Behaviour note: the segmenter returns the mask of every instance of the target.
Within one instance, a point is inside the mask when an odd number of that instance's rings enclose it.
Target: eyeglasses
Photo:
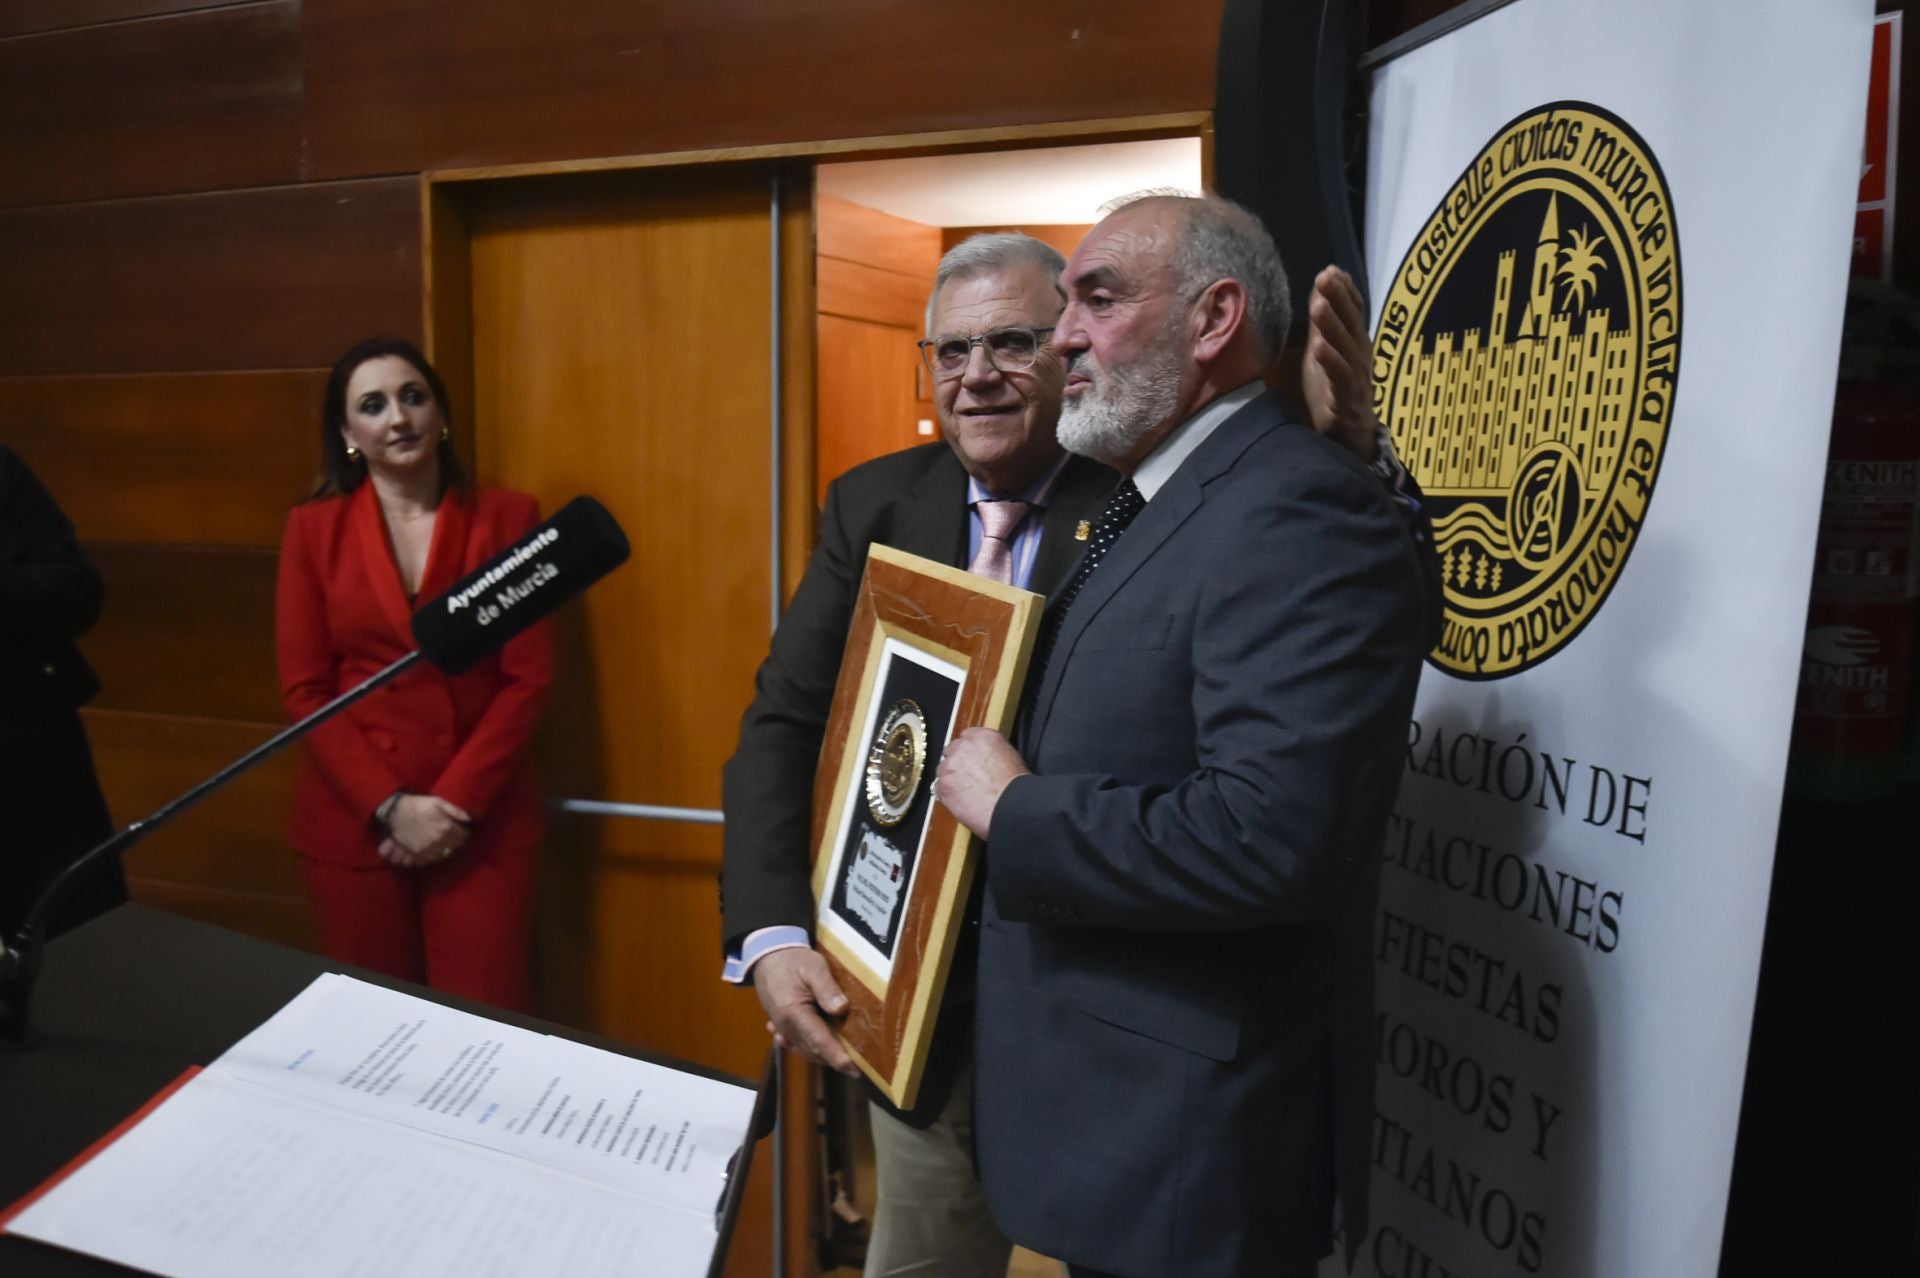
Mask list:
[[[974,337],[944,336],[916,342],[922,358],[929,371],[937,378],[945,380],[962,376],[970,362],[972,349],[976,344],[984,347],[990,363],[1001,372],[1023,371],[1033,366],[1043,344],[1054,328],[1004,327]]]

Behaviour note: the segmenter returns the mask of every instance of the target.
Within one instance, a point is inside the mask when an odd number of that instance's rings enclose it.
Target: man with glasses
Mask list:
[[[1062,374],[1046,343],[1059,308],[1060,253],[1030,236],[999,234],[972,237],[942,258],[928,303],[923,354],[945,440],[892,454],[854,468],[830,485],[814,556],[776,633],[724,778],[723,923],[730,979],[751,979],[776,1035],[807,1060],[860,1076],[828,1022],[847,1005],[823,958],[811,948],[810,821],[813,777],[868,544],[875,541],[1043,594],[1054,587],[1084,547],[1073,535],[1115,482],[1107,467],[1064,453],[1055,439]],[[928,1274],[1004,1275],[1011,1247],[992,1224],[972,1172],[966,1067],[970,1059],[970,945],[961,945],[917,1108],[903,1115],[871,1091],[879,1207],[868,1249],[867,1274],[880,1275],[929,1261]]]
[[[760,670],[737,750],[724,772],[725,831],[722,891],[727,980],[752,982],[778,1041],[810,1061],[855,1077],[859,1073],[831,1028],[847,1001],[810,941],[814,907],[810,883],[812,782],[868,544],[875,541],[1044,594],[1053,591],[1087,546],[1075,533],[1096,513],[1117,479],[1113,470],[1063,451],[1055,437],[1064,373],[1048,341],[1062,305],[1058,280],[1065,261],[1054,249],[1027,236],[998,234],[972,237],[942,258],[928,303],[925,341],[920,342],[945,439],[857,465],[829,487],[817,548]],[[868,1276],[911,1271],[922,1278],[1004,1276],[1011,1246],[990,1219],[973,1169],[971,1127],[972,935],[957,953],[917,1108],[904,1115],[871,1093],[879,1204],[867,1259]],[[1359,292],[1332,270],[1319,283],[1305,385],[1318,424],[1337,427],[1348,446],[1371,453],[1375,440],[1366,382],[1369,348]]]

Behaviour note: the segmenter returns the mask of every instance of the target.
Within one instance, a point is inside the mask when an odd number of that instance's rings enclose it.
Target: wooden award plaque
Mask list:
[[[893,1104],[909,1109],[916,1099],[974,873],[974,838],[930,793],[945,743],[969,726],[1010,730],[1044,601],[1040,596],[877,544],[869,549],[815,779],[812,826],[817,944],[850,1002],[840,1036],[855,1060]]]

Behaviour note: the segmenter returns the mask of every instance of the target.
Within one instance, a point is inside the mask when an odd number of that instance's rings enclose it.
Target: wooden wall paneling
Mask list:
[[[1018,34],[995,43],[993,75],[983,77],[956,60],[954,14],[936,5],[901,5],[892,0],[663,0],[655,5],[593,5],[568,22],[522,0],[474,0],[470,4],[394,6],[385,0],[307,0],[305,6],[309,175],[317,178],[1002,126],[1207,110],[1212,107],[1221,0],[1065,0],[1041,7],[1015,0],[985,0],[967,13],[972,29]]]
[[[793,1053],[784,1053],[779,1096],[781,1124],[785,1135],[783,1169],[785,1180],[785,1278],[813,1278],[821,1273],[816,1241],[827,1229],[822,1189],[824,1158],[821,1124],[821,1070]],[[769,1141],[765,1147],[769,1168],[775,1152]]]
[[[240,893],[295,904],[305,903],[296,858],[286,835],[298,747],[280,752],[173,819],[126,852],[128,874],[146,882],[162,882],[210,892]],[[271,736],[279,724],[250,724],[90,709],[82,712],[102,784],[117,828],[144,818]]]
[[[818,308],[821,313],[888,324],[917,334],[924,324],[926,298],[931,279],[931,269],[925,277],[916,278],[852,261],[821,256],[818,263]]]
[[[1024,234],[1043,241],[1069,258],[1093,224],[1040,224],[1010,225],[941,228],[941,251],[945,253],[974,234],[1012,232]]]
[[[0,0],[0,38],[46,31],[65,30],[137,18],[257,3],[261,0]]]
[[[750,1077],[758,1076],[769,1042],[763,1015],[754,992],[721,983],[716,877],[720,859],[721,832],[718,826],[616,819],[603,827],[594,934],[606,1031],[646,1047],[685,1056]]]
[[[927,274],[942,252],[942,229],[862,206],[821,192],[815,196],[818,255],[859,263],[919,279]]]
[[[614,819],[555,811],[550,813],[548,843],[542,851],[535,895],[533,973],[539,1015],[566,1025],[606,1032],[596,966],[598,955],[599,900],[596,887],[603,859],[603,831]],[[549,737],[558,731],[558,717],[550,711],[546,724]],[[549,783],[549,794],[561,792]],[[545,753],[544,741],[535,754]]]
[[[739,1219],[722,1273],[722,1278],[766,1278],[771,1269],[770,1225],[773,1176],[773,1142],[769,1139],[761,1142],[755,1149],[747,1188],[741,1206]],[[791,1259],[796,1253],[789,1244],[789,1273],[818,1272],[810,1266],[805,1270],[794,1268]],[[808,1243],[804,1232],[799,1235],[800,1255],[806,1255]],[[786,1184],[803,1183],[790,1180]],[[757,1082],[759,1075],[750,1075]]]
[[[753,993],[721,983],[716,886],[721,837],[717,826],[556,813],[553,819],[551,860],[555,891],[542,893],[539,967],[542,1015],[591,1029],[645,1048],[682,1056],[753,1078],[770,1043]]]
[[[919,410],[914,391],[918,361],[914,330],[822,313],[819,318],[821,359],[819,369],[818,501],[824,503],[827,484],[856,464],[927,440],[916,433]]]
[[[155,542],[262,547],[277,546],[288,507],[308,490],[317,474],[319,407],[325,371],[309,369],[272,372],[112,376],[0,377],[0,439],[21,454],[56,498],[85,541],[99,542]]]
[[[539,988],[541,1013],[553,1019],[621,1037],[655,1049],[712,1057],[711,1063],[743,1071],[751,1038],[730,1037],[737,1029],[737,990],[720,984],[717,879],[720,857],[720,828],[702,823],[626,819],[557,811],[551,817],[549,853],[540,896]],[[639,916],[615,907],[607,880],[651,874],[690,881],[705,876],[708,898],[682,918],[649,908]],[[621,948],[668,947],[676,971],[704,973],[692,986],[694,1019],[667,1002],[685,997],[680,990],[631,998],[609,994],[617,984],[653,980],[649,968],[610,974],[605,965],[634,962]],[[549,735],[570,730],[549,715]],[[653,935],[637,936],[642,926]]]
[[[8,305],[0,310],[0,375],[312,368],[328,366],[351,342],[375,333],[421,338],[420,220],[416,178],[400,177],[0,211],[0,279],[6,280]]]
[[[17,205],[290,183],[303,178],[301,124],[303,77],[299,0],[277,0],[0,39],[0,172],[7,174],[0,201]]]
[[[103,683],[95,708],[262,723],[279,722],[285,714],[279,695],[274,650],[277,552],[270,550],[112,544],[86,548],[105,580],[105,604],[99,621],[83,641],[84,651]]]

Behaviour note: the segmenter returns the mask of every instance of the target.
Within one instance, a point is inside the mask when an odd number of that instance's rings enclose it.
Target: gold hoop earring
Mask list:
[[[440,434],[440,439],[444,442],[450,442],[451,438],[451,433],[449,425],[443,424]]]
[[[361,460],[361,455],[358,449],[351,444],[345,445],[345,452],[347,460],[351,463],[356,463]]]

